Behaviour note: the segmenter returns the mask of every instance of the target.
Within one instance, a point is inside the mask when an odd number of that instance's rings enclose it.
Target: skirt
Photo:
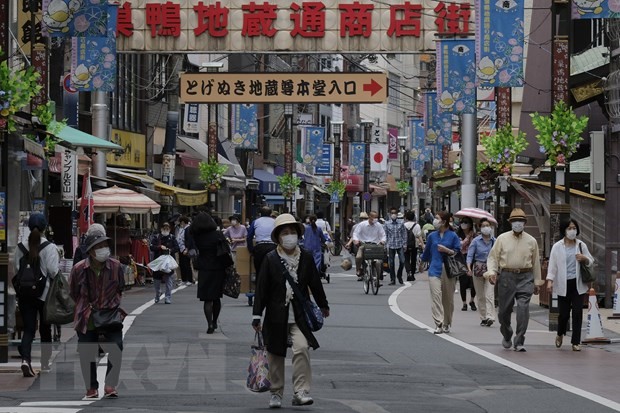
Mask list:
[[[199,270],[198,275],[197,298],[202,301],[212,301],[221,298],[223,295],[223,287],[225,276],[225,270]]]

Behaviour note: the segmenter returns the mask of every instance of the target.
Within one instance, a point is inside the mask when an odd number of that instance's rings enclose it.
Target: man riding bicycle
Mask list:
[[[355,245],[359,246],[356,257],[356,272],[358,277],[358,281],[362,281],[364,268],[363,265],[363,259],[364,243],[371,243],[384,245],[386,241],[386,236],[383,225],[378,222],[378,216],[377,212],[371,211],[368,215],[369,217],[367,221],[362,221],[356,225],[352,238]],[[376,259],[375,263],[377,270],[377,274],[382,274],[382,261]]]

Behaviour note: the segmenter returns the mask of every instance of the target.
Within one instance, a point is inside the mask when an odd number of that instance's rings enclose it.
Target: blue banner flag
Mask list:
[[[437,42],[437,62],[436,66],[437,74],[437,101],[440,112],[457,113],[474,113],[476,106],[476,92],[475,40],[441,40]]]
[[[524,76],[523,64],[524,50],[524,0],[509,0],[505,1],[489,0],[478,0],[476,14],[476,44],[477,48],[476,59],[476,71],[479,87],[518,87],[523,86]],[[593,3],[591,0],[584,3]]]
[[[325,127],[304,127],[305,135],[304,150],[302,154],[303,163],[311,169],[316,167],[320,164],[322,153],[325,134]]]
[[[411,143],[410,154],[411,170],[412,176],[420,176],[424,175],[424,163],[430,160],[432,152],[425,144],[425,137],[424,124],[422,119],[412,119],[410,122],[410,131],[411,135],[410,139]]]
[[[572,19],[588,19],[611,18],[620,18],[620,2],[616,0],[574,0],[572,4]]]
[[[233,143],[237,149],[246,150],[254,150],[258,149],[258,133],[257,110],[257,104],[236,104],[231,106],[231,137]]]
[[[349,175],[363,175],[364,171],[365,148],[365,144],[361,143],[352,143],[350,151],[351,151],[349,159],[350,160],[348,169]]]
[[[116,51],[116,28],[118,5],[110,5],[107,7],[108,15],[106,20],[108,24],[107,36],[97,37],[74,37],[72,40],[72,53],[71,86],[78,91],[93,91],[110,92],[115,90],[117,66]]]
[[[332,144],[323,144],[321,156],[320,161],[316,167],[315,165],[314,171],[314,175],[325,175],[332,176]]]
[[[105,37],[108,25],[108,2],[99,0],[43,0],[42,5],[42,34],[53,37]]]
[[[442,113],[438,111],[437,98],[437,92],[430,92],[425,95],[425,102],[424,121],[426,145],[442,145],[451,143],[452,127],[452,114],[445,112]]]

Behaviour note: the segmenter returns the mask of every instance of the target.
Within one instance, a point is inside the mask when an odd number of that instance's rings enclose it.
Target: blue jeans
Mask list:
[[[398,254],[399,260],[399,266],[397,276],[399,282],[402,281],[402,275],[405,264],[404,252],[402,248],[395,249],[389,248],[388,261],[389,266],[390,270],[390,278],[393,283],[395,280],[395,255]]]
[[[165,299],[169,301],[171,300],[171,290],[172,290],[175,277],[174,271],[168,274],[159,272],[162,276],[154,277],[153,281],[155,292],[155,300],[158,301],[161,294],[160,292],[160,288],[162,281],[165,282]]]
[[[77,332],[78,338],[78,350],[80,357],[80,364],[84,382],[88,389],[97,389],[99,386],[97,379],[97,360],[100,345],[104,352],[108,352],[108,358],[105,382],[105,386],[111,386],[115,387],[118,385],[121,367],[123,346],[121,329],[113,331],[99,332],[93,330],[89,330],[84,334]],[[104,336],[104,340],[100,341],[100,335]]]

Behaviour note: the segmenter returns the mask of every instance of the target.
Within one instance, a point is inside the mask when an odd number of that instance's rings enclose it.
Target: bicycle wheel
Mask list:
[[[379,288],[379,279],[380,277],[378,273],[377,275],[377,270],[375,264],[373,263],[370,270],[371,273],[370,282],[373,295],[377,295]]]
[[[369,265],[366,265],[364,270],[363,277],[363,289],[365,294],[367,294],[369,293],[370,281],[370,270],[368,266]]]

